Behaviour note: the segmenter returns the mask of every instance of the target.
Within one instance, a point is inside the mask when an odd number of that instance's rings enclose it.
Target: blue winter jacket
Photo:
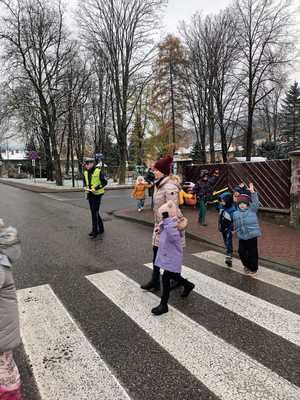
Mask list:
[[[257,237],[261,236],[261,231],[258,220],[257,216],[257,212],[260,206],[258,195],[255,191],[254,193],[251,193],[251,202],[248,208],[244,210],[238,209],[235,213],[234,211],[233,217],[234,227],[237,232],[237,235],[240,240],[248,240]]]

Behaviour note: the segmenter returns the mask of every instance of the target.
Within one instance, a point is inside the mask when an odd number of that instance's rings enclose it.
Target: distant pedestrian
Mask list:
[[[5,226],[2,220],[0,220],[0,313],[0,400],[21,400],[21,382],[19,372],[13,357],[13,351],[21,343],[19,323],[19,318],[17,302],[16,291],[11,269],[13,263],[20,257],[20,246],[16,229]]]
[[[162,220],[162,216],[159,212],[159,208],[170,200],[178,206],[180,185],[170,177],[173,159],[170,155],[165,157],[160,159],[154,164],[154,172],[156,181],[155,185],[154,202],[154,227],[152,243],[153,247],[153,270],[151,280],[141,286],[142,289],[155,291],[160,290],[160,268],[155,264],[160,238],[160,224]],[[180,210],[178,208],[178,217],[182,223],[184,218]],[[183,232],[182,237],[183,246],[185,243],[185,236]]]
[[[139,176],[136,181],[135,187],[134,188],[132,192],[132,196],[137,200],[137,204],[138,212],[139,212],[143,211],[145,202],[145,198],[146,194],[145,193],[146,189],[152,187],[152,185],[145,182],[144,178],[141,176]]]
[[[193,192],[197,197],[198,204],[199,210],[198,222],[203,226],[207,226],[206,221],[207,203],[212,193],[212,187],[209,181],[209,177],[208,172],[207,170],[203,170],[202,172],[201,170],[200,178],[197,182],[193,190]]]
[[[163,269],[164,271],[162,278],[163,289],[160,304],[156,307],[152,309],[152,313],[156,315],[160,315],[168,312],[168,303],[171,287],[171,279],[184,287],[181,297],[187,297],[192,290],[194,289],[195,285],[182,277],[181,275],[183,256],[183,248],[182,243],[183,229],[185,228],[185,224],[181,225],[180,220],[178,217],[178,207],[171,200],[159,209],[162,218],[162,222],[159,224],[160,238],[157,255],[155,262],[156,266]]]
[[[250,183],[249,190],[251,197],[246,194],[241,194],[237,199],[238,210],[233,214],[234,228],[236,230],[239,241],[239,255],[247,274],[255,274],[258,269],[258,246],[257,239],[262,235],[257,216],[257,212],[260,206],[258,195],[255,191],[252,183]]]
[[[151,208],[153,211],[154,204],[153,199],[155,187],[154,185],[155,181],[155,176],[152,165],[150,167],[147,172],[144,178],[147,183],[151,185],[151,186],[148,190],[148,194],[151,200]]]
[[[85,158],[84,162],[83,183],[86,194],[88,199],[91,212],[92,220],[92,230],[89,234],[91,239],[95,239],[99,235],[104,234],[104,227],[102,219],[99,212],[102,199],[105,192],[104,188],[107,184],[104,174],[100,165],[96,165],[100,161],[97,159],[89,158]]]
[[[233,195],[229,192],[224,192],[220,197],[219,223],[219,230],[222,234],[223,239],[226,250],[226,254],[225,263],[230,267],[232,267],[233,243],[233,215],[236,209],[233,203]]]

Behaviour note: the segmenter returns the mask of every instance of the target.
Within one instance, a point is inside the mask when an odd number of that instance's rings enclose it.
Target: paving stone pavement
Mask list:
[[[289,266],[300,268],[300,229],[297,229],[283,225],[262,221],[260,221],[263,234],[259,241],[259,251],[260,257],[270,261]],[[207,226],[201,226],[198,222],[198,210],[187,208],[182,211],[189,221],[187,232],[191,235],[197,237],[205,241],[211,242],[219,246],[223,246],[222,238],[217,228],[218,218],[218,213],[214,210],[209,210],[206,217]],[[150,224],[153,220],[153,215],[152,210],[146,209],[140,213],[133,209],[125,209],[116,213],[116,216],[127,218]],[[237,238],[234,238],[234,249],[237,250],[238,244]]]

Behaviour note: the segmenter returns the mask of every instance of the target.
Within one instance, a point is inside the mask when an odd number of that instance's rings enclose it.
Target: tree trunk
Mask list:
[[[70,134],[70,129],[68,133],[67,146],[66,162],[65,169],[65,174],[67,175],[69,174],[70,164],[70,139],[71,141]]]
[[[226,163],[228,159],[227,158],[227,146],[226,133],[223,124],[220,127],[221,143],[222,149],[222,153],[223,163]]]
[[[46,160],[46,167],[47,181],[52,181],[54,180],[53,175],[53,165],[51,149],[50,140],[48,135],[48,131],[47,128],[46,128],[42,128],[42,131],[44,130],[43,129],[46,129],[47,132],[45,133],[43,132],[43,141],[45,154]]]
[[[127,158],[127,146],[126,141],[123,141],[123,135],[122,138],[122,142],[120,142],[118,143],[120,159],[119,169],[118,173],[119,177],[119,184],[125,184],[126,180],[126,176]]]
[[[51,137],[52,150],[54,161],[55,171],[56,185],[59,186],[63,186],[63,181],[61,169],[61,165],[60,156],[57,150],[57,144],[55,138],[54,128],[52,125],[50,128],[49,126],[50,139]]]
[[[208,124],[209,134],[210,154],[210,163],[215,163],[215,150],[214,145],[215,135],[214,110],[213,98],[210,94],[209,104],[208,115]]]
[[[245,148],[246,152],[245,153],[246,157],[246,161],[251,161],[252,150],[253,140],[253,112],[252,107],[250,108],[249,106],[248,113],[248,120],[246,136],[246,141]]]

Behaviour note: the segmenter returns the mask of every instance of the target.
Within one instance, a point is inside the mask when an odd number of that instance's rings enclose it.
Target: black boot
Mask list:
[[[187,281],[186,282],[184,285],[184,289],[181,295],[181,297],[186,298],[194,288],[196,286],[192,283]]]
[[[160,282],[156,282],[152,280],[147,283],[142,285],[141,284],[141,288],[144,290],[151,291],[159,291],[160,289]]]
[[[156,307],[151,310],[152,313],[157,316],[161,315],[168,312],[168,305],[165,303],[160,303],[159,306]]]

